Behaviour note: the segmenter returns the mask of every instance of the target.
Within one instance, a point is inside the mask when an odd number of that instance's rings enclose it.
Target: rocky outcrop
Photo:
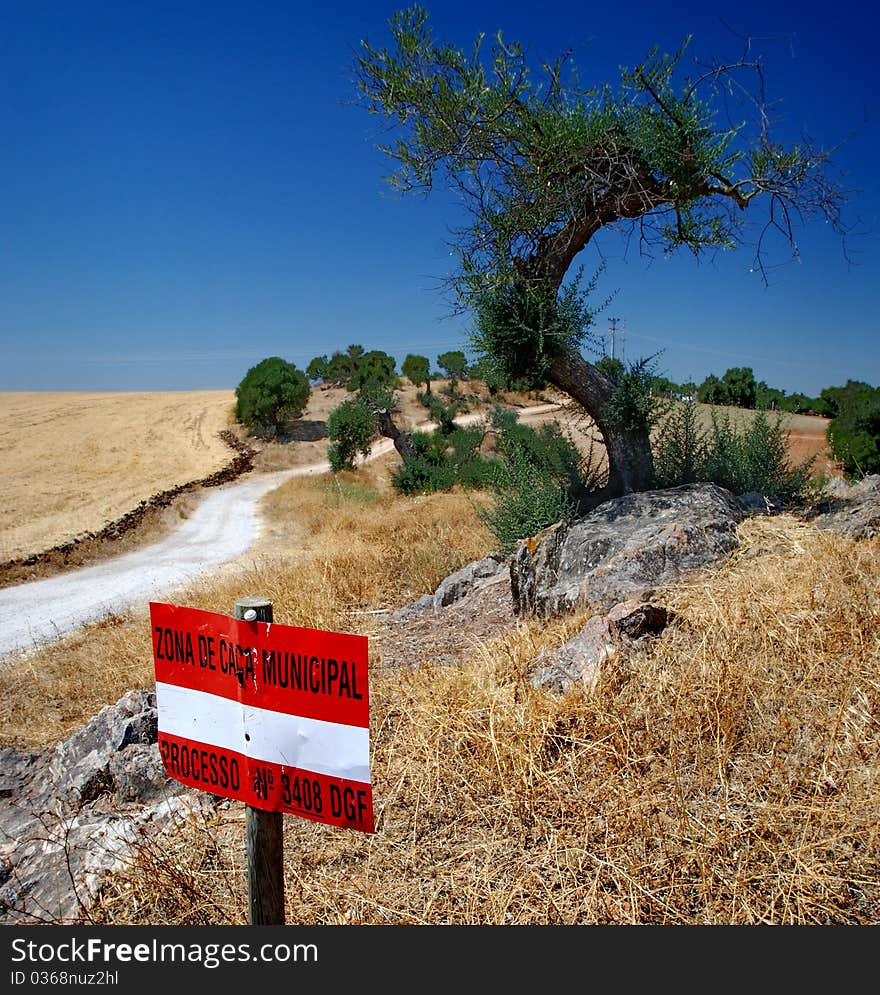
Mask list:
[[[840,477],[833,478],[826,487],[823,499],[817,504],[808,518],[813,525],[855,539],[870,538],[880,534],[880,475],[868,475],[856,484],[849,484]]]
[[[561,691],[578,684],[588,690],[593,688],[600,675],[603,664],[619,654],[631,652],[662,633],[669,621],[669,613],[661,606],[631,600],[616,605],[609,613],[594,615],[577,635],[555,650],[542,653],[532,670],[530,679],[533,686]]]
[[[604,503],[588,515],[573,522],[560,522],[521,542],[509,565],[514,608],[517,614],[549,617],[582,605],[592,606],[598,613],[607,613],[618,603],[631,600],[647,601],[658,587],[725,558],[737,546],[736,527],[748,512],[732,493],[712,484],[692,484],[675,488],[630,494]]]
[[[482,559],[469,563],[443,580],[433,594],[426,594],[413,603],[395,613],[395,619],[404,619],[418,616],[441,609],[472,596],[490,586],[508,582],[509,571],[508,564],[510,558],[490,555]]]
[[[0,921],[8,923],[70,923],[84,920],[105,875],[120,867],[136,843],[173,820],[214,802],[213,796],[192,790],[165,776],[157,746],[157,713],[154,693],[135,689],[104,709],[86,725],[54,747],[39,753],[24,753],[5,748],[0,755]]]

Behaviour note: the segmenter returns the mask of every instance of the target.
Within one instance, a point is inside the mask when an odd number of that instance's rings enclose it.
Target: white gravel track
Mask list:
[[[170,535],[153,545],[86,567],[40,580],[0,589],[0,657],[32,649],[106,617],[160,599],[220,565],[243,556],[253,544],[259,530],[258,500],[293,477],[328,472],[327,462],[314,465],[243,478],[207,492],[191,515]],[[391,451],[392,442],[383,439],[373,446],[369,459]],[[554,410],[556,405],[544,405],[522,413],[524,420]],[[460,422],[473,421],[477,416],[464,416]]]

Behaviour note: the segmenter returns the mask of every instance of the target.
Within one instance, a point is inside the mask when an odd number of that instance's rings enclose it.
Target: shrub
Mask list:
[[[520,424],[514,412],[497,407],[493,410],[492,421],[498,435],[496,446],[498,455],[497,468],[491,483],[496,496],[492,506],[480,510],[480,516],[498,541],[500,552],[511,552],[520,539],[532,535],[555,522],[575,515],[582,496],[597,488],[600,483],[591,468],[593,455],[585,456],[555,422],[546,423],[537,429]]]
[[[463,428],[456,426],[448,435],[439,430],[432,432],[414,432],[411,437],[414,454],[392,472],[392,482],[397,492],[405,494],[420,494],[449,490],[456,484],[466,489],[484,488],[491,484],[495,470],[494,461],[486,459],[478,451],[484,437],[484,431],[478,428]]]
[[[328,437],[331,442],[328,451],[328,459],[331,469],[335,472],[345,469],[354,469],[356,459],[358,455],[367,456],[378,427],[378,417],[366,401],[358,397],[345,401],[332,411],[327,421]]]
[[[403,361],[401,369],[403,374],[417,387],[424,382],[426,386],[426,392],[430,395],[430,385],[431,381],[430,368],[430,364],[428,358],[417,354],[408,354]]]
[[[834,405],[835,414],[827,430],[827,436],[834,458],[840,462],[848,476],[858,476],[880,472],[880,388],[873,388],[866,384],[850,381],[845,388],[835,388]]]
[[[806,497],[812,486],[811,473],[815,457],[793,467],[788,459],[787,432],[784,426],[784,416],[779,412],[772,418],[765,411],[760,411],[737,428],[728,412],[712,411],[710,428],[701,428],[695,402],[680,402],[669,409],[659,425],[653,443],[656,485],[663,488],[701,481],[714,483],[738,494],[755,491],[774,496],[784,501],[794,502]]]
[[[238,422],[249,427],[257,434],[275,436],[285,421],[299,417],[305,408],[310,392],[308,377],[292,364],[279,357],[269,357],[248,370],[236,389],[235,417]]]
[[[661,417],[653,446],[654,469],[656,485],[662,488],[697,482],[705,471],[708,451],[707,433],[700,426],[697,406],[693,401],[670,405]]]

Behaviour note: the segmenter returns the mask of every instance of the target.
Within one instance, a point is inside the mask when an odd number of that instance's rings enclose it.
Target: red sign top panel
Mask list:
[[[269,710],[365,728],[369,728],[368,670],[368,639],[364,636],[256,621],[252,623],[209,611],[160,603],[150,603],[152,638],[156,681],[194,689]]]

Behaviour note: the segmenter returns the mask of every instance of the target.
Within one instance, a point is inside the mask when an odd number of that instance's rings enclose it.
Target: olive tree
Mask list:
[[[428,358],[422,355],[416,354],[407,354],[402,364],[401,371],[417,388],[421,383],[425,383],[427,395],[431,393],[431,383],[430,364]]]
[[[763,274],[770,235],[781,235],[785,248],[795,248],[794,229],[799,220],[821,217],[842,233],[843,190],[830,176],[830,154],[807,141],[787,148],[774,139],[765,102],[762,64],[748,48],[732,62],[684,65],[689,40],[671,57],[656,50],[614,82],[582,85],[568,55],[533,69],[522,45],[497,35],[488,48],[481,34],[469,52],[433,39],[427,11],[417,6],[396,13],[388,23],[393,44],[385,49],[363,41],[353,69],[363,105],[388,123],[392,140],[380,147],[395,164],[390,181],[398,191],[428,192],[441,181],[461,197],[466,220],[452,239],[459,266],[450,281],[456,307],[473,314],[475,350],[508,378],[555,385],[582,405],[602,433],[609,459],[608,481],[592,502],[651,486],[653,471],[649,426],[632,417],[617,419],[621,405],[611,403],[618,385],[582,355],[597,309],[588,301],[598,275],[582,284],[578,256],[604,228],[635,233],[644,252],[686,250],[698,256],[709,250],[735,247],[746,241],[746,220],[762,202],[754,265]],[[744,95],[742,119],[733,119],[737,95]]]
[[[308,377],[293,364],[279,357],[268,357],[248,370],[236,389],[235,419],[260,434],[275,436],[286,420],[300,417],[308,401],[310,390]]]

